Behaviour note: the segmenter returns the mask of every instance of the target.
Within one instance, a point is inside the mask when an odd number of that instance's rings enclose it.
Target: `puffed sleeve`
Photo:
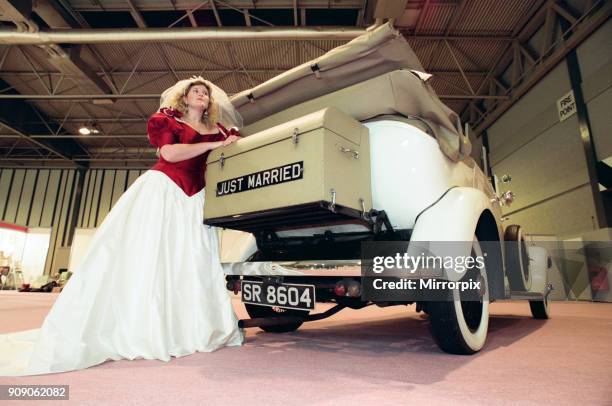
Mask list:
[[[170,144],[174,144],[179,142],[177,135],[175,133],[176,124],[174,119],[165,114],[159,112],[152,115],[148,121],[147,126],[147,132],[150,144],[156,148],[160,148],[164,145]]]

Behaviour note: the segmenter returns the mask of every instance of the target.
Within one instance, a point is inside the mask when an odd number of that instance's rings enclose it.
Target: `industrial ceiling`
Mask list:
[[[611,2],[603,0],[398,0],[394,1],[350,0],[38,0],[32,1],[0,0],[0,166],[61,166],[148,167],[156,160],[155,151],[149,147],[146,136],[146,119],[158,106],[159,94],[179,79],[201,74],[232,94],[259,84],[286,70],[315,58],[361,34],[379,18],[388,17],[407,39],[432,78],[433,87],[446,104],[460,114],[478,135],[593,31],[610,17]],[[78,132],[86,126],[91,132],[85,136]]]

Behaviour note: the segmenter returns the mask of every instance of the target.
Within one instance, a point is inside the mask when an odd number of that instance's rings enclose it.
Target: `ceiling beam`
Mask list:
[[[35,106],[21,101],[0,104],[0,124],[5,127],[29,143],[37,147],[55,155],[64,160],[70,161],[76,164],[69,156],[86,151],[74,140],[57,140],[42,142],[30,138],[29,134],[40,127],[39,125],[29,126],[23,123],[36,116],[42,120],[45,126],[52,133],[52,128]],[[11,21],[17,26],[19,30],[35,33],[39,32],[38,24],[31,19],[33,1],[0,0],[0,19]],[[40,47],[47,53],[48,61],[61,71],[67,68],[74,75],[80,74],[86,79],[90,79],[88,84],[95,84],[95,80],[101,81],[96,74],[91,78],[87,78],[87,72],[83,72],[76,62],[60,47],[53,43],[50,43]],[[50,76],[48,86],[38,72],[36,64],[31,62],[37,58],[20,47],[16,47],[21,53],[26,62],[43,85],[44,89],[51,95],[54,91]],[[57,23],[63,27],[70,26],[52,7],[44,7],[49,5],[47,1],[41,0],[43,7],[35,10],[43,15],[47,12],[53,14],[52,23]],[[107,87],[100,89],[104,93],[111,90]],[[57,129],[57,134],[62,130],[62,124]],[[0,80],[0,85],[4,86],[6,82]],[[95,90],[90,87],[84,90],[89,91]],[[18,146],[19,139],[12,147]],[[8,154],[12,151],[11,147]]]
[[[563,42],[563,46],[546,58],[542,58],[539,62],[538,67],[531,76],[525,78],[518,87],[510,90],[510,98],[505,102],[495,106],[493,110],[489,110],[486,115],[478,124],[474,131],[477,136],[490,126],[518,100],[534,86],[564,58],[569,52],[577,47],[591,34],[612,16],[612,3],[608,1],[603,1],[603,5],[592,15],[585,21],[573,28],[573,32],[569,38]]]
[[[132,17],[136,23],[138,27],[142,28],[146,28],[148,26],[147,25],[142,15],[138,9],[135,5],[132,0],[126,0],[130,10],[130,13]]]
[[[67,29],[73,28],[79,26],[78,22],[55,1],[51,0],[36,0],[33,4],[33,11],[50,27],[56,29],[56,28]]]
[[[552,6],[553,10],[562,17],[567,20],[570,24],[575,24],[579,16],[576,16],[572,10],[571,10],[565,5],[561,3],[555,2]]]
[[[186,14],[187,15],[189,20],[192,27],[198,27],[197,21],[196,20],[194,16],[192,11],[187,9]]]
[[[247,14],[249,19],[253,19],[261,22],[267,25],[268,26],[274,26],[274,24],[255,16],[250,14],[248,8],[241,9],[233,6],[226,2],[222,0],[210,0],[212,4],[215,1],[221,5],[238,12],[244,14],[246,19]]]
[[[217,1],[217,7],[220,9],[231,8],[232,4],[237,7],[252,9],[291,9],[293,4],[293,0],[257,0],[253,1],[239,0],[230,0],[225,4]],[[191,1],[187,1],[167,0],[163,2],[159,1],[141,0],[139,3],[139,9],[146,11],[183,11],[193,7],[193,4],[203,0]],[[72,7],[78,11],[118,11],[129,12],[129,7],[125,3],[118,1],[103,1],[90,0],[86,1],[79,1]],[[323,0],[315,1],[311,0],[301,1],[300,8],[319,9],[329,8],[338,9],[357,9],[361,7],[362,0]],[[99,5],[102,3],[103,7]]]
[[[510,36],[510,41],[506,42],[504,48],[496,62],[491,68],[485,78],[477,89],[476,94],[481,94],[488,87],[490,88],[495,87],[491,83],[499,82],[497,76],[504,71],[512,59],[512,45],[515,40],[521,41],[530,36],[537,27],[541,26],[545,11],[544,3],[548,0],[538,0],[524,16],[522,20],[515,26]],[[465,113],[465,109],[460,114],[461,117]]]
[[[61,72],[71,77],[77,86],[87,92],[111,93],[116,90],[113,86],[109,86],[102,78],[93,73],[94,69],[82,59],[81,55],[82,47],[63,48],[55,43],[50,43],[41,47],[47,52],[47,60]],[[73,13],[69,10],[65,4],[61,5],[53,0],[37,0],[34,4],[34,10],[43,21],[52,29],[68,29],[81,27],[81,22],[73,17]],[[100,59],[93,51],[92,53],[96,62],[102,67]],[[131,0],[126,0],[132,5]]]
[[[304,27],[300,28],[266,27],[259,26],[247,28],[234,28],[220,27],[198,28],[131,28],[118,30],[114,29],[84,29],[56,30],[33,32],[21,32],[13,30],[0,29],[0,44],[25,45],[77,44],[137,43],[148,42],[168,42],[196,40],[225,41],[266,40],[291,40],[295,41],[310,40],[350,40],[365,33],[365,30],[348,27]]]
[[[38,147],[50,152],[62,160],[66,160],[71,162],[75,162],[72,159],[57,149],[31,138],[30,136],[4,122],[0,121],[0,125],[13,132],[20,138],[27,141],[32,144],[36,145]]]
[[[450,54],[466,84],[469,90],[471,95],[475,95],[474,89],[472,87],[455,54],[452,49],[451,44],[447,41],[444,42]]]
[[[217,9],[216,6],[215,0],[209,0],[209,4],[210,4],[212,9],[218,26],[221,27],[223,26],[222,21],[219,14]]]

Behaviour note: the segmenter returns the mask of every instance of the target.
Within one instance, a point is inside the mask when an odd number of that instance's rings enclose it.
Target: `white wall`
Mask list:
[[[488,129],[491,164],[496,175],[510,174],[514,181],[508,186],[504,185],[503,190],[509,189],[516,193],[517,199],[513,205],[504,209],[504,214],[510,217],[508,224],[522,224],[528,232],[563,236],[580,234],[597,228],[593,199],[590,188],[585,154],[580,137],[577,116],[573,116],[563,122],[559,122],[556,100],[571,90],[567,65],[564,60],[526,94]],[[583,78],[583,89],[592,127],[592,131],[600,160],[612,154],[612,55],[610,40],[612,36],[612,22],[608,21],[577,49]]]
[[[591,129],[599,161],[612,156],[612,25],[612,20],[605,24],[586,41],[577,48],[577,53],[583,81],[582,87],[591,125]]]
[[[68,270],[74,273],[78,267],[86,252],[88,248],[96,230],[95,228],[77,228],[75,232],[69,258]]]
[[[51,229],[47,228],[30,228],[27,233],[21,261],[21,268],[23,275],[23,279],[24,283],[32,283],[39,277],[43,275],[51,236]]]
[[[81,173],[73,169],[24,169],[0,168],[0,221],[22,226],[50,228],[52,230],[44,273],[55,274],[59,269],[68,267],[68,254],[70,250],[70,231],[77,227],[96,227],[102,222],[112,206],[122,194],[144,170],[134,170],[94,169]],[[83,190],[80,200],[76,201],[79,182],[83,182]]]

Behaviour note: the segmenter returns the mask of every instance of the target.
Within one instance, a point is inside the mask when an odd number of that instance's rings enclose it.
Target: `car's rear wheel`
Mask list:
[[[429,315],[432,334],[439,347],[445,352],[462,355],[469,355],[478,352],[484,345],[488,331],[489,313],[489,291],[487,283],[486,266],[481,269],[475,267],[467,272],[460,281],[480,281],[481,288],[475,297],[473,291],[468,293],[452,290],[452,300],[427,303],[427,311]],[[471,254],[475,258],[479,256],[483,258],[480,245],[475,238]]]
[[[538,319],[549,319],[549,312],[548,308],[549,306],[548,299],[546,296],[543,300],[529,301],[531,311],[533,318]]]
[[[285,316],[294,317],[304,317],[308,316],[309,312],[300,310],[288,309],[284,309],[276,307],[262,306],[250,304],[244,304],[247,312],[251,318],[271,318]],[[276,333],[283,333],[295,331],[303,324],[303,320],[298,322],[294,322],[271,326],[262,326],[259,328],[267,332]]]
[[[506,264],[506,270],[511,289],[514,291],[528,291],[531,287],[530,260],[525,239],[523,234],[522,229],[519,225],[511,225],[505,228],[504,237]]]

